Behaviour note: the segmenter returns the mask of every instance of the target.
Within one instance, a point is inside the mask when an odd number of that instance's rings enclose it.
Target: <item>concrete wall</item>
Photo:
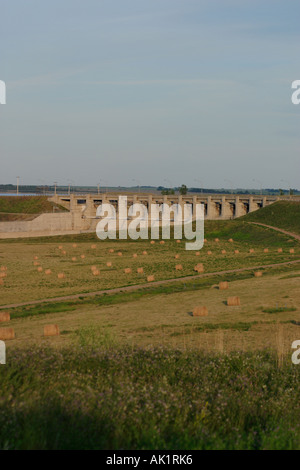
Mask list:
[[[47,235],[51,235],[63,232],[71,232],[74,230],[73,215],[70,213],[48,213],[37,216],[34,220],[28,221],[0,222],[0,238],[6,238],[9,236],[13,237],[15,235],[19,237],[24,236],[30,236]]]

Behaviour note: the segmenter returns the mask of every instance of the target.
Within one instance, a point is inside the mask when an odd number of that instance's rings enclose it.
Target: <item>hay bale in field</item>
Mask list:
[[[201,317],[209,315],[208,314],[208,310],[206,306],[198,306],[193,309],[193,316],[197,316]]]
[[[65,279],[65,274],[63,273],[58,273],[58,279]]]
[[[54,324],[50,325],[48,325],[44,326],[44,336],[58,336],[60,333],[58,325]]]
[[[292,248],[289,250],[290,254],[294,254],[295,252],[296,251]]]
[[[38,256],[33,256],[35,257],[32,259],[37,260],[39,259]]]
[[[0,286],[3,286],[4,284],[4,280],[2,279],[0,279]]]
[[[139,268],[137,268],[137,273],[139,274],[143,274],[144,273],[144,269],[141,267]]]
[[[62,253],[64,255],[66,255],[67,254],[65,250],[63,250]]]
[[[112,262],[107,262],[106,265],[108,267],[112,267]]]
[[[176,239],[176,243],[180,244],[181,242],[182,241],[178,239],[177,241]]]
[[[162,239],[160,242],[161,245],[164,245],[165,243],[164,239],[163,241]]]
[[[283,251],[283,249],[282,248],[278,248],[278,253],[282,253]]]
[[[122,256],[122,252],[118,252],[117,254],[118,256]]]
[[[208,250],[210,251],[207,251],[207,255],[212,255],[212,251]]]
[[[1,266],[0,271],[2,272],[6,272],[7,271],[7,267],[5,266]]]
[[[217,242],[219,242],[219,238],[215,238],[215,242],[219,243]]]
[[[125,274],[131,274],[132,273],[132,269],[130,268],[125,268],[124,271]]]
[[[154,275],[151,275],[147,276],[147,281],[149,282],[153,282],[155,280],[155,276]]]
[[[60,250],[64,249],[62,248],[64,247],[60,245],[58,248]]]
[[[45,272],[46,275],[51,275],[52,273],[51,269],[46,269]]]
[[[143,253],[143,255],[147,255],[147,251],[143,251],[142,255]]]
[[[6,312],[0,312],[0,322],[9,322],[10,320],[10,313]]]
[[[254,272],[254,276],[257,277],[262,277],[263,273],[260,271],[256,271],[258,272]]]
[[[269,251],[268,247],[267,249],[266,247],[264,250],[264,253],[268,253]]]
[[[204,243],[207,243],[207,239],[204,239]]]
[[[237,296],[233,296],[235,297],[228,297],[227,301],[227,305],[230,306],[240,306],[240,298]]]
[[[91,249],[96,249],[96,244],[92,244],[91,247]]]
[[[180,257],[179,253],[178,255],[177,253],[175,256],[175,259],[179,259]]]
[[[109,249],[109,253],[114,253],[114,249]]]
[[[91,265],[91,269],[92,271],[97,270],[97,266],[93,265],[92,267]]]
[[[138,256],[135,252],[133,255],[133,258],[137,258]]]
[[[222,251],[222,254],[226,254],[226,250],[224,248]]]
[[[175,266],[175,268],[178,272],[179,271],[183,270],[183,268],[181,264],[179,264]]]
[[[231,237],[228,241],[229,243],[233,243],[233,239]]]
[[[73,262],[78,260],[77,259],[76,257],[72,257],[72,260]]]
[[[151,245],[155,244],[155,241],[154,240],[151,240],[150,244],[153,244]]]
[[[37,269],[38,272],[42,272],[43,270],[43,269],[40,265]]]
[[[15,333],[13,328],[0,328],[0,340],[11,340],[15,338]]]
[[[80,259],[85,259],[85,255],[83,254],[82,253],[80,257],[82,258]]]
[[[202,263],[198,263],[194,268],[194,272],[195,271],[199,273],[205,272],[204,271],[204,267]]]
[[[38,266],[41,264],[37,261],[34,261],[33,264],[34,266]]]
[[[253,248],[249,250],[249,253],[254,253],[255,251]]]
[[[72,246],[73,248],[77,248],[77,244],[75,242]]]
[[[96,269],[92,271],[93,275],[95,276],[99,276],[100,275],[100,271],[97,269]]]
[[[6,278],[7,276],[6,272],[0,272],[0,278]]]
[[[200,252],[199,251],[195,253],[196,256],[200,256]]]
[[[234,250],[235,255],[236,254],[239,254],[239,250]]]
[[[229,283],[226,281],[222,281],[220,282],[219,283],[219,290],[227,290],[229,287]]]

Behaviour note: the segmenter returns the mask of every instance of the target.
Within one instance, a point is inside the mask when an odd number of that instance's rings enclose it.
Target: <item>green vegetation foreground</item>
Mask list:
[[[59,351],[52,349],[36,349],[9,352],[9,366],[1,366],[0,374],[2,395],[0,402],[0,449],[255,449],[300,449],[300,390],[299,386],[300,368],[287,361],[280,369],[271,353],[236,353],[229,355],[205,355],[201,352],[164,349],[114,348],[102,345],[92,347],[84,343],[84,335],[80,340],[78,347]]]

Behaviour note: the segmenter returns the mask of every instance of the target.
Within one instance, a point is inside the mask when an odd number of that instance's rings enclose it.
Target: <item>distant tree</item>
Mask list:
[[[279,189],[279,195],[282,196],[284,195],[284,191],[281,189]]]
[[[182,195],[186,195],[188,190],[187,186],[183,184],[182,185],[179,189],[179,193]]]

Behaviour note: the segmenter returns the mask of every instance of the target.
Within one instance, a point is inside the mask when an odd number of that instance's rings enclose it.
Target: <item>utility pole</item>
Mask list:
[[[17,195],[19,195],[19,182],[20,178],[21,177],[17,176]]]
[[[56,190],[57,182],[54,182],[54,194],[56,197],[57,191]]]

